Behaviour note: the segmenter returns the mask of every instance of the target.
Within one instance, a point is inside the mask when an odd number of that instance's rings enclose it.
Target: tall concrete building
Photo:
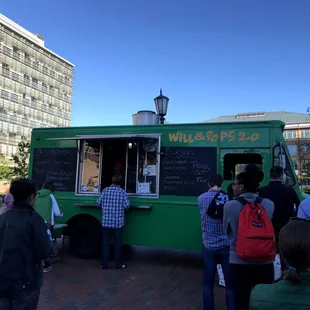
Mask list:
[[[17,146],[19,142],[30,138],[32,128],[39,127],[63,127],[70,126],[71,122],[71,104],[73,71],[74,65],[45,47],[43,37],[29,32],[11,20],[0,14],[0,153],[9,159],[17,152]]]

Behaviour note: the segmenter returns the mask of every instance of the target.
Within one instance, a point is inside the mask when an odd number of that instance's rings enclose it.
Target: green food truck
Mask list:
[[[91,258],[98,254],[102,238],[101,219],[101,210],[96,201],[102,189],[110,185],[115,169],[119,169],[125,178],[123,186],[131,202],[131,209],[127,212],[123,244],[189,250],[202,250],[202,244],[200,217],[197,205],[197,197],[208,189],[208,176],[213,173],[221,173],[224,178],[224,189],[233,180],[236,174],[242,171],[247,164],[255,164],[261,167],[265,175],[262,185],[269,183],[269,169],[274,165],[280,165],[285,169],[287,184],[293,187],[301,198],[302,197],[283,136],[284,123],[279,121],[257,121],[253,122],[144,125],[55,128],[33,129],[32,134],[29,175],[40,187],[46,181],[52,181],[56,189],[55,195],[65,216],[56,219],[56,224],[67,224],[64,233],[70,237],[70,247],[73,254],[82,258]]]

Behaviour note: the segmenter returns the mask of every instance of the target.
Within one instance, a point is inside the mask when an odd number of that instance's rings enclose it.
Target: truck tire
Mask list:
[[[78,258],[87,259],[98,257],[102,240],[102,228],[100,222],[96,219],[92,217],[81,217],[74,220],[70,226],[70,237],[69,241],[71,253]]]

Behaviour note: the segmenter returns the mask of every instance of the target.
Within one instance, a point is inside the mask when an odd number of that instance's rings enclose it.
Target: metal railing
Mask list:
[[[57,110],[49,107],[43,104],[37,103],[39,102],[34,102],[27,98],[21,98],[21,97],[9,92],[5,90],[1,90],[0,93],[0,98],[13,102],[24,105],[24,106],[35,109],[35,110],[51,114],[53,116],[58,116],[63,118],[67,120],[70,120],[70,115],[68,112],[62,111]],[[15,109],[10,107],[9,110],[17,113],[21,113],[19,108]],[[0,112],[1,114],[1,110],[0,108]]]
[[[4,45],[0,44],[0,53],[3,52],[3,54],[12,58],[22,63],[27,65],[40,72],[47,75],[56,80],[70,87],[72,87],[72,81],[64,79],[62,76],[55,76],[55,71],[53,71],[47,68],[40,65],[36,62],[25,56],[23,57],[18,53],[9,48]]]
[[[62,95],[56,92],[56,91],[36,82],[31,81],[30,78],[24,76],[24,77],[21,76],[16,73],[4,68],[0,68],[0,74],[1,74],[5,77],[6,77],[30,87],[34,88],[36,90],[41,91],[46,94],[50,95],[55,98],[68,103],[69,103],[70,105],[71,101],[69,96]]]

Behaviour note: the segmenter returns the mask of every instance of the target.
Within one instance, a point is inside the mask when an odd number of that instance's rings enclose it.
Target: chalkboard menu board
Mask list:
[[[77,158],[77,148],[34,148],[32,171],[32,178],[40,189],[46,181],[50,181],[54,183],[55,191],[75,191],[76,174]]]
[[[160,194],[163,195],[190,196],[198,196],[208,190],[208,178],[210,174],[216,173],[217,161],[217,147],[161,147],[160,188]]]

